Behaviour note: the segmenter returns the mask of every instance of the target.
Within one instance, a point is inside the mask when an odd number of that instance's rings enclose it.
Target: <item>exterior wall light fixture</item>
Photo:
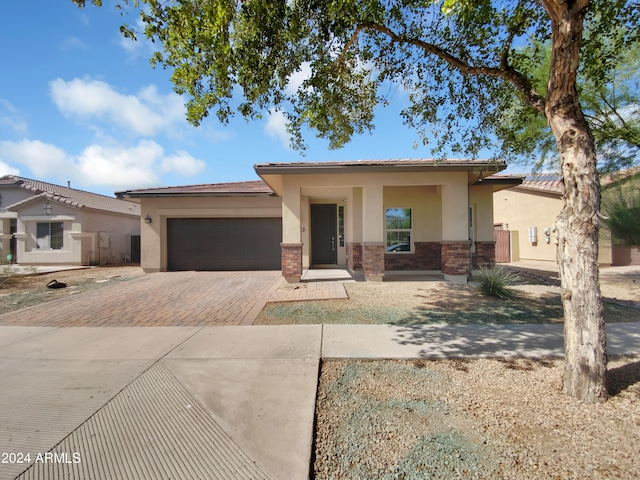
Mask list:
[[[47,215],[51,215],[52,211],[52,205],[48,202],[47,201],[44,205],[44,213]]]
[[[144,218],[144,220],[146,224],[150,224],[152,223],[152,219],[148,213]]]

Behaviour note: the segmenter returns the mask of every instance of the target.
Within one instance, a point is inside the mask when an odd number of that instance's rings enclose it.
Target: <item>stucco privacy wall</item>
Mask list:
[[[145,198],[141,205],[142,209],[141,261],[141,265],[146,272],[167,271],[167,218],[250,218],[265,217],[278,218],[282,216],[282,204],[280,198],[263,196],[255,197],[232,196],[222,197],[206,197],[202,196],[184,197],[173,197]],[[151,223],[145,223],[144,219],[148,214],[151,219]]]

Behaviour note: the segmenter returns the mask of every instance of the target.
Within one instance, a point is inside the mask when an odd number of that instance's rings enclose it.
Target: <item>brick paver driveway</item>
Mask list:
[[[47,303],[0,315],[0,325],[39,326],[59,327],[76,326],[106,327],[111,326],[198,326],[251,324],[266,302],[282,282],[281,272],[277,271],[255,272],[173,272],[149,274],[141,278],[59,299]]]

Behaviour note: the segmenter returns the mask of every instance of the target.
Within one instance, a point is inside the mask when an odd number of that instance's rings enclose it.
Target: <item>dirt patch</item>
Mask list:
[[[459,478],[487,479],[590,478],[638,478],[637,451],[640,440],[640,356],[610,359],[609,390],[612,396],[608,402],[598,405],[583,405],[559,391],[562,361],[513,359],[385,361],[328,361],[323,364],[318,392],[314,474],[316,480],[366,478],[390,479]]]
[[[526,324],[563,323],[563,311],[560,296],[560,287],[552,280],[523,275],[522,284],[515,286],[516,298],[507,301],[492,297],[483,296],[472,284],[464,286],[440,282],[421,282],[345,283],[348,300],[290,302],[275,302],[266,305],[256,320],[255,324],[387,324],[406,325],[429,324]],[[631,277],[616,278],[604,277],[602,281],[605,307],[605,320],[609,323],[632,322],[640,320],[640,304],[636,302],[640,295],[633,297],[640,282],[636,284]],[[617,295],[611,298],[612,291]]]
[[[139,266],[115,266],[111,267],[92,267],[84,269],[78,269],[42,274],[15,275],[0,288],[0,313],[6,313],[27,307],[36,305],[67,296],[77,294],[81,292],[107,286],[137,278],[145,274]],[[51,289],[46,285],[53,280],[67,284],[67,288]]]

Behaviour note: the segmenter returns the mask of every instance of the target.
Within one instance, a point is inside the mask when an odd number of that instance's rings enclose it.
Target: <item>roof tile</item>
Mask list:
[[[0,178],[0,185],[13,185],[31,191],[36,195],[45,194],[46,197],[58,202],[67,204],[77,208],[85,208],[113,213],[137,216],[140,216],[140,206],[132,202],[84,191],[12,175],[7,175]]]

